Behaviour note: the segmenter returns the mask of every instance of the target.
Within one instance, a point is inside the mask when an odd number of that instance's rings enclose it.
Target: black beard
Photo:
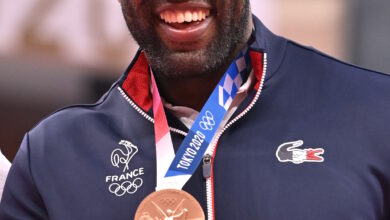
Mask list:
[[[206,76],[210,74],[216,73],[222,68],[229,66],[231,60],[234,56],[238,45],[241,45],[247,41],[249,19],[251,19],[250,12],[250,5],[249,0],[244,0],[243,10],[239,15],[236,22],[234,16],[234,3],[231,8],[224,8],[222,13],[226,15],[224,19],[216,18],[220,19],[217,26],[218,30],[218,36],[214,39],[203,49],[192,51],[171,51],[164,45],[153,28],[145,27],[141,27],[137,22],[134,9],[122,0],[122,9],[128,27],[135,41],[139,44],[140,48],[144,50],[150,65],[155,73],[164,75],[165,77],[172,78],[193,77]]]

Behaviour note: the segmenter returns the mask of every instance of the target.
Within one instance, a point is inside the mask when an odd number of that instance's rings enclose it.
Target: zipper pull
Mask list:
[[[211,160],[212,158],[210,154],[205,154],[203,158],[203,166],[202,164],[203,172],[203,177],[206,179],[211,177],[211,169],[212,171]]]

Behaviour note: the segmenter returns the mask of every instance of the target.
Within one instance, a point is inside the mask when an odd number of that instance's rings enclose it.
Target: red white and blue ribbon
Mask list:
[[[247,77],[251,65],[248,48],[244,48],[236,57],[211,94],[179,148],[175,156],[167,120],[164,111],[163,106],[153,74],[151,74],[153,90],[153,104],[155,137],[156,141],[157,179],[157,183],[156,190],[169,189],[181,189],[196,170],[204,155],[204,154],[216,133],[234,98],[240,87]]]
[[[169,128],[161,99],[153,74],[151,74],[151,77],[153,89],[153,102],[154,124],[155,135],[156,149],[157,173],[157,183],[156,189],[163,189],[166,187],[162,187],[164,184],[164,176],[170,165],[171,161],[173,161],[175,155],[171,137],[169,130]]]

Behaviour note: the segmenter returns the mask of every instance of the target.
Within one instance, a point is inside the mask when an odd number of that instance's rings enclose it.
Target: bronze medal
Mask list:
[[[143,200],[138,207],[134,219],[137,220],[205,220],[205,216],[203,211],[200,205],[194,197],[185,191],[173,189],[166,189],[164,190],[156,191],[152,193]]]

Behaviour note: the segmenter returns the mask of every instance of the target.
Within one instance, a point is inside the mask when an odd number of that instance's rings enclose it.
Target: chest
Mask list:
[[[313,135],[309,132],[303,133],[294,129],[277,133],[258,127],[257,131],[252,131],[238,135],[228,132],[221,139],[215,155],[213,179],[214,204],[216,219],[223,219],[228,217],[232,219],[350,219],[382,219],[386,216],[388,209],[386,201],[388,180],[381,164],[381,158],[377,153],[374,146],[365,141],[354,140],[350,141],[348,136],[341,140],[336,137],[321,138],[321,134]],[[287,144],[288,145],[282,155],[281,148]]]

